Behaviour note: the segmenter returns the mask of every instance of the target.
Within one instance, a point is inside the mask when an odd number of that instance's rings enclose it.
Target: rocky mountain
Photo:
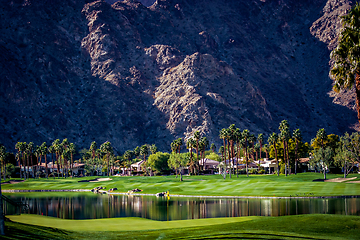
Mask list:
[[[2,2],[0,10],[0,50],[2,54],[0,61],[0,140],[11,150],[17,141],[50,142],[57,138],[67,138],[81,148],[88,147],[93,140],[101,143],[109,140],[119,153],[146,143],[159,145],[160,150],[168,151],[170,143],[174,138],[191,136],[196,129],[220,146],[219,130],[233,123],[241,129],[247,129],[256,134],[262,132],[267,134],[277,130],[280,120],[287,119],[292,129],[300,128],[307,142],[314,136],[319,128],[325,128],[328,133],[341,134],[356,127],[357,119],[352,94],[348,92],[338,96],[331,91],[331,81],[328,76],[330,51],[336,44],[336,36],[341,27],[338,16],[344,14],[353,4],[348,0],[281,0],[277,1],[257,0],[233,0],[229,1],[213,0],[162,0],[137,2],[132,0],[117,1],[91,0],[16,0]]]

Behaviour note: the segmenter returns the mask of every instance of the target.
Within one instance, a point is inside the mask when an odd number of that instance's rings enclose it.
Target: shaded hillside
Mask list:
[[[353,104],[350,99],[347,105],[340,99],[336,105],[328,93],[331,89],[331,81],[328,77],[329,63],[329,48],[321,32],[332,28],[337,15],[349,8],[349,1],[303,0],[261,1],[257,0],[223,1],[158,0],[148,8],[139,2],[127,0],[110,5],[104,1],[76,1],[29,0],[5,2],[1,5],[0,47],[2,55],[0,62],[1,90],[0,109],[1,140],[11,149],[17,141],[51,141],[57,138],[67,138],[81,147],[88,147],[93,140],[99,143],[109,140],[119,152],[146,143],[155,143],[163,150],[169,150],[169,144],[174,138],[190,136],[197,129],[220,146],[219,130],[234,123],[242,129],[246,128],[255,133],[277,131],[280,120],[287,119],[292,128],[300,128],[308,141],[319,128],[326,128],[328,132],[340,134],[356,123],[356,113],[349,109]],[[330,15],[335,18],[329,22],[321,21],[313,25],[321,17],[328,19]],[[332,38],[337,37],[330,32],[327,37]]]

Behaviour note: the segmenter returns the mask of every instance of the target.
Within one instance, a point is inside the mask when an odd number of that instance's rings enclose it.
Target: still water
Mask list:
[[[17,201],[21,201],[28,204],[29,208],[24,213],[36,214],[68,219],[90,219],[103,218],[126,217],[139,217],[163,221],[206,218],[225,217],[256,216],[276,216],[319,213],[326,214],[360,215],[360,198],[313,199],[245,199],[227,198],[223,199],[213,198],[178,198],[172,197],[169,199],[144,196],[102,195],[89,193],[60,195],[60,194],[43,193],[34,195],[30,194],[7,194],[6,196],[11,199]],[[6,203],[4,210],[6,214],[11,214],[12,206]]]

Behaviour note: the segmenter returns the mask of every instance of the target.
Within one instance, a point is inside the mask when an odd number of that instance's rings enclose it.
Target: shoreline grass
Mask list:
[[[10,221],[5,222],[7,235],[3,239],[235,239],[345,239],[360,239],[360,216],[329,215],[313,214],[311,215],[297,215],[277,217],[248,217],[207,219],[185,220],[166,222],[137,218],[104,219],[84,220],[65,220],[49,217],[34,215],[30,215],[10,216]]]
[[[85,189],[89,190],[97,186],[104,186],[108,189],[116,187],[118,190],[114,193],[123,193],[135,188],[143,189],[142,194],[154,194],[159,192],[168,191],[174,195],[218,196],[235,196],[254,197],[258,196],[267,197],[282,197],[311,196],[315,197],[324,196],[356,196],[360,195],[360,183],[351,183],[353,180],[342,182],[318,182],[313,180],[322,178],[322,173],[299,173],[301,174],[287,176],[281,175],[279,177],[275,175],[251,175],[247,177],[244,175],[234,176],[230,179],[228,178],[224,180],[222,176],[216,175],[194,176],[184,176],[184,181],[180,182],[175,176],[161,176],[145,177],[141,176],[127,177],[116,177],[112,176],[110,181],[94,182],[78,182],[83,180],[94,179],[93,177],[58,179],[31,179],[15,184],[4,184],[0,187],[4,190],[62,190]],[[328,174],[329,179],[342,177],[342,174]],[[358,176],[358,174],[350,174],[349,178]]]

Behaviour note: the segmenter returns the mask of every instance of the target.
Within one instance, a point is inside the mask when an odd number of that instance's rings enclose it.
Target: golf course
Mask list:
[[[87,239],[91,238],[106,239],[231,239],[235,238],[252,239],[360,239],[360,216],[355,216],[324,214],[318,214],[296,215],[275,217],[252,216],[228,218],[212,218],[170,221],[159,221],[141,218],[114,218],[82,220],[61,219],[57,218],[31,214],[23,214],[19,215],[7,215],[6,228],[7,234],[4,239]],[[347,179],[342,179],[342,175],[329,174],[327,182],[321,181],[322,173],[302,173],[295,175],[286,176],[266,175],[242,175],[229,177],[224,180],[221,175],[197,176],[184,176],[182,182],[174,176],[160,176],[146,177],[138,176],[126,177],[96,178],[92,177],[57,179],[31,179],[21,182],[11,180],[9,184],[2,184],[3,192],[13,191],[44,190],[62,191],[67,190],[89,190],[102,185],[107,189],[118,188],[111,193],[125,193],[132,189],[138,188],[142,190],[139,194],[153,194],[169,190],[171,196],[202,196],[247,197],[297,198],[318,197],[348,197],[360,195],[360,186],[356,174],[349,175]],[[56,194],[76,194],[69,192],[59,192]]]
[[[108,180],[104,177],[108,181],[95,181],[102,178],[87,177],[81,178],[51,178],[31,179],[13,184],[2,184],[2,190],[74,190],[78,189],[89,190],[99,186],[103,186],[107,189],[114,188],[118,189],[113,193],[125,193],[135,188],[142,189],[141,194],[155,194],[159,192],[169,191],[171,195],[206,196],[233,196],[256,197],[298,197],[349,196],[360,195],[360,184],[356,182],[360,179],[357,174],[350,174],[347,179],[343,179],[339,181],[330,181],[333,179],[340,179],[344,176],[340,174],[328,174],[328,182],[317,181],[322,179],[322,174],[318,173],[301,173],[301,174],[285,176],[267,175],[251,175],[247,178],[246,175],[233,175],[231,179],[228,176],[225,180],[219,175],[184,176],[181,183],[174,175],[168,176],[151,176],[112,177]]]

